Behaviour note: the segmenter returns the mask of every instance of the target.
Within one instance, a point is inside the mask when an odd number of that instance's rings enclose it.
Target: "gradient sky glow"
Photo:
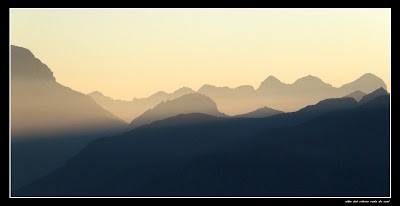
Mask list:
[[[247,84],[257,87],[268,75],[273,75],[285,83],[293,83],[296,79],[311,74],[336,87],[354,80],[365,73],[372,73],[383,79],[390,89],[391,9],[385,9],[11,9],[10,20],[11,44],[28,48],[52,70],[58,82],[80,92],[87,93],[97,90],[110,97],[129,100],[135,97],[146,97],[158,91],[172,92],[177,89],[184,86],[197,90],[204,84],[234,87]]]

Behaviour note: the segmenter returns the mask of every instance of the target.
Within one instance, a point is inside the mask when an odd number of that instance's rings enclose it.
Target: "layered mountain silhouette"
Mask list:
[[[158,121],[117,136],[98,139],[91,143],[63,166],[51,174],[14,192],[14,196],[274,196],[329,196],[352,197],[357,196],[370,197],[389,196],[390,186],[390,126],[389,122],[390,102],[389,95],[385,94],[360,104],[352,98],[328,99],[295,112],[279,114],[264,118],[219,118],[203,114],[183,114]],[[200,122],[185,123],[191,119],[200,119]]]
[[[364,96],[363,97],[360,101],[360,103],[365,103],[370,101],[376,98],[376,97],[388,95],[388,93],[385,89],[381,88],[380,88],[376,90],[371,93]]]
[[[100,135],[114,134],[121,131],[126,127],[126,123],[111,113],[105,110],[100,106],[89,96],[73,90],[58,83],[49,68],[32,54],[29,50],[21,47],[11,46],[11,130],[12,152],[12,187],[15,188],[30,182],[37,178],[46,174],[62,164],[66,160],[82,148],[87,142]]]
[[[97,91],[86,95],[59,84],[50,69],[25,48],[11,45],[11,170],[12,196],[339,196],[343,197],[366,196],[390,196],[390,96],[386,90],[386,85],[380,78],[368,73],[356,80],[337,88],[312,75],[303,77],[290,84],[284,83],[272,75],[266,78],[257,89],[247,84],[234,88],[204,85],[196,91],[186,87],[181,88],[172,93],[158,92],[148,97],[129,101],[112,99]]]
[[[360,101],[362,98],[363,97],[365,96],[365,93],[358,90],[356,91],[351,93],[345,96],[345,97],[349,97],[353,98],[357,101]]]
[[[258,109],[257,109],[251,112],[239,115],[234,116],[237,117],[254,118],[260,118],[272,116],[278,114],[284,113],[284,112],[277,110],[272,109],[267,107],[263,107]]]
[[[276,109],[280,111],[291,112],[296,111],[308,105],[313,104],[325,99],[332,98],[339,98],[349,95],[359,101],[362,94],[369,93],[381,87],[386,89],[385,83],[379,78],[372,74],[368,73],[350,83],[346,84],[338,88],[324,82],[317,77],[309,75],[301,78],[291,84],[287,84],[282,82],[274,76],[267,77],[260,85],[257,89],[249,85],[245,85],[234,88],[224,87],[219,87],[206,84],[197,90],[197,92],[206,95],[215,101],[220,111],[225,114],[233,116],[243,114],[257,109],[266,106]],[[182,95],[195,92],[189,88],[185,87],[170,94],[163,92],[158,92],[147,98],[137,99],[130,101],[114,100],[97,92],[89,94],[97,103],[114,114],[128,122],[142,114],[145,111],[152,108],[156,105],[163,101],[174,99]]]
[[[101,93],[102,92],[97,91],[87,94],[91,97],[100,105],[106,110],[111,112],[115,115],[127,122],[131,122],[132,120],[140,115],[147,110],[152,108],[158,104],[164,101],[171,100],[187,94],[194,93],[192,89],[185,87],[179,89],[172,93],[158,92],[152,95],[147,98],[135,98],[131,101],[121,100],[116,100],[106,96]]]
[[[287,112],[296,111],[308,105],[313,104],[325,99],[332,98],[339,98],[349,94],[358,90],[365,93],[369,93],[381,87],[386,88],[386,86],[382,80],[372,74],[365,74],[358,79],[350,83],[338,88],[324,82],[317,77],[309,75],[296,80],[293,84],[289,84],[283,83],[274,76],[270,76],[261,83],[258,89],[254,90],[249,87],[245,95],[235,89],[231,89],[227,87],[217,87],[209,85],[205,85],[197,91],[206,95],[213,99],[217,104],[221,111],[229,115],[237,115],[238,112],[244,113],[246,111],[250,111],[263,106],[264,105],[268,105],[268,107]]]
[[[152,122],[170,117],[176,116],[180,114],[197,113],[207,114],[218,117],[222,117],[226,115],[218,111],[217,106],[213,100],[206,96],[198,93],[190,93],[192,94],[187,94],[172,100],[168,100],[159,104],[153,108],[145,112],[130,123],[129,128],[132,129]]]

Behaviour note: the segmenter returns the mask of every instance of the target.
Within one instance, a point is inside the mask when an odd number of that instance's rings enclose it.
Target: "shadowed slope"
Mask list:
[[[366,103],[376,98],[377,97],[381,96],[388,95],[387,91],[385,89],[381,88],[378,89],[374,91],[369,94],[365,95],[360,101],[360,103]]]
[[[282,114],[267,118],[255,119],[227,119],[219,118],[196,124],[183,125],[175,124],[171,127],[152,127],[150,126],[193,116],[193,113],[159,121],[115,137],[96,140],[83,150],[63,167],[47,177],[13,194],[20,196],[160,196],[351,196],[389,196],[389,96],[382,96],[359,106],[348,108],[340,106],[328,111],[327,105],[333,105],[341,100],[329,100],[294,113]],[[313,108],[320,113],[301,123],[291,124],[270,126],[280,118],[295,122],[299,115],[313,112]],[[345,98],[342,105],[347,105],[353,98]]]

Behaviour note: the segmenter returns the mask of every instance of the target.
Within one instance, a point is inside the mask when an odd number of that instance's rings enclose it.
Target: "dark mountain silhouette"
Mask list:
[[[380,88],[376,90],[371,93],[364,96],[360,101],[360,103],[365,103],[371,101],[371,100],[376,98],[377,97],[385,95],[388,95],[387,91],[383,88]]]
[[[295,112],[275,115],[271,117],[250,119],[240,118],[217,118],[204,115],[199,118],[206,121],[193,124],[169,124],[168,122],[184,122],[196,114],[186,114],[158,121],[118,136],[98,139],[91,143],[65,165],[50,175],[13,193],[16,196],[338,196],[342,197],[367,196],[389,196],[390,187],[389,118],[389,95],[384,95],[353,108],[355,100],[350,98],[327,100]],[[308,114],[305,121],[299,121],[304,114]],[[336,109],[329,109],[332,105]]]
[[[365,93],[358,90],[356,91],[351,93],[343,97],[349,97],[353,98],[357,101],[359,101],[363,98],[362,97],[366,95]]]
[[[307,112],[312,111],[313,113],[320,112],[324,112],[324,113],[329,111],[341,109],[346,109],[353,108],[357,106],[358,106],[358,102],[353,98],[349,97],[345,97],[343,98],[339,98],[327,99],[320,102],[315,105],[310,105],[298,111],[301,112]]]
[[[154,121],[153,123],[142,126],[141,128],[150,128],[157,129],[163,127],[172,127],[197,124],[215,122],[220,121],[223,119],[222,118],[206,114],[200,113],[190,113],[186,114],[180,114],[176,116],[171,117],[160,120]]]
[[[152,109],[148,110],[141,115],[135,119],[130,123],[129,128],[135,128],[152,122],[181,114],[194,113],[200,113],[207,114],[219,117],[222,116],[227,116],[224,114],[219,112],[217,106],[213,100],[206,96],[198,93],[193,93],[184,95],[175,99],[166,101],[159,104]]]
[[[57,167],[64,161],[73,155],[87,143],[95,137],[114,134],[123,130],[127,126],[124,122],[114,115],[104,109],[88,96],[64,86],[58,83],[49,68],[38,59],[27,49],[15,46],[11,46],[11,116],[12,166],[12,188],[14,189],[50,172]]]
[[[119,117],[127,122],[131,122],[132,120],[140,115],[147,110],[152,108],[163,101],[171,100],[187,94],[196,92],[187,87],[183,87],[171,93],[167,93],[162,91],[154,94],[146,98],[135,98],[130,101],[113,99],[102,94],[101,92],[97,91],[87,94],[90,96],[100,105],[105,109],[111,112],[115,115]]]
[[[254,118],[260,118],[272,116],[278,114],[283,113],[282,111],[276,110],[267,107],[263,107],[261,108],[260,108],[251,112],[239,115],[234,116],[237,117]]]

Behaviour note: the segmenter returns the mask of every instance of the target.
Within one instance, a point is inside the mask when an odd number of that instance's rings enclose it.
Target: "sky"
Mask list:
[[[158,91],[172,92],[184,86],[197,90],[204,84],[234,87],[242,85],[251,85],[256,88],[271,74],[286,83],[293,83],[296,79],[309,75],[316,76],[336,87],[352,81],[366,73],[373,73],[385,81],[390,92],[391,30],[391,9],[385,9],[10,9],[10,43],[28,49],[51,69],[58,82],[80,92],[89,93],[97,90],[112,98],[130,100],[134,98],[147,97]]]

